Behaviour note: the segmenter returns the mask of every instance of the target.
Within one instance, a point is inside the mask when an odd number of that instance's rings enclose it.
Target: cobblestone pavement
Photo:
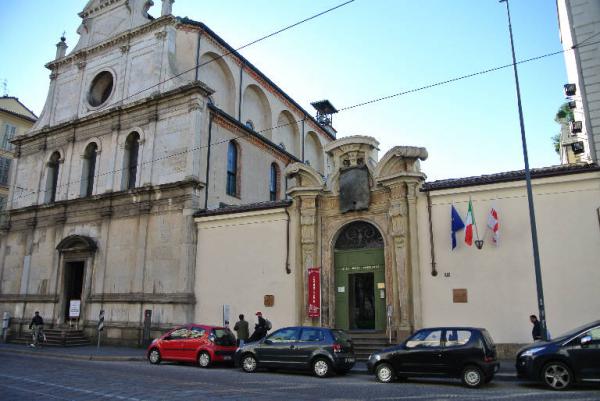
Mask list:
[[[343,400],[513,400],[521,401],[538,400],[561,400],[600,401],[600,386],[579,387],[567,392],[553,392],[535,384],[524,384],[512,381],[496,381],[480,389],[472,390],[462,387],[459,382],[448,380],[413,380],[391,384],[379,384],[370,375],[356,374],[320,379],[301,373],[274,373],[262,372],[247,374],[239,370],[224,366],[202,369],[192,365],[164,363],[155,367],[145,362],[113,362],[74,360],[2,353],[0,357],[0,400],[173,400],[177,399],[194,400]]]

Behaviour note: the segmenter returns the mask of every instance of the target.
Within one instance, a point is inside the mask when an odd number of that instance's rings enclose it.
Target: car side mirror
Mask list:
[[[273,341],[269,339],[265,339],[263,343],[267,345],[269,345],[273,344]]]
[[[592,341],[592,337],[589,335],[585,335],[587,336],[582,337],[580,341],[580,345],[583,347],[586,347],[590,345]]]

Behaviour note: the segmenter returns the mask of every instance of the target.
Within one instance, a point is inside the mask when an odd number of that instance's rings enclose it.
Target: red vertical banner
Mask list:
[[[320,317],[320,267],[308,268],[308,317]]]

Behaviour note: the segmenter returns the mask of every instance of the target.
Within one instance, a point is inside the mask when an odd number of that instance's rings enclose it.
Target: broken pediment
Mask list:
[[[300,190],[303,191],[309,190],[310,191],[319,191],[323,190],[324,184],[323,178],[321,176],[315,169],[310,166],[303,163],[297,162],[287,166],[284,173],[286,178],[290,180],[290,186],[288,193]]]
[[[109,39],[129,30],[136,28],[149,22],[153,19],[148,13],[149,9],[155,4],[152,0],[90,0],[86,5],[84,9],[79,15],[83,21],[76,32],[81,36],[73,51],[89,47]]]
[[[402,176],[413,176],[423,178],[426,176],[420,171],[420,164],[419,160],[426,160],[428,156],[427,150],[423,147],[397,146],[388,151],[380,161],[378,162],[374,172],[375,177],[378,182],[382,182]]]

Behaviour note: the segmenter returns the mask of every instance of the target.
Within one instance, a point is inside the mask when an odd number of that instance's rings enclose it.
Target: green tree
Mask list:
[[[561,104],[554,118],[555,122],[556,122],[562,126],[565,125],[574,120],[573,111],[569,106],[568,102]],[[551,139],[556,153],[560,155],[560,146],[561,132],[552,136]]]

